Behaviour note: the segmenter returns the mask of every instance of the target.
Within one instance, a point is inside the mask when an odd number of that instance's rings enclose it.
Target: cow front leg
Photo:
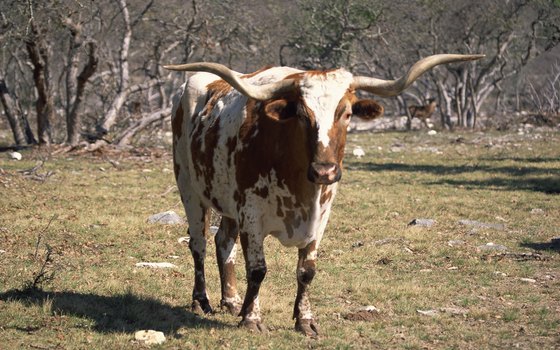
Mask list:
[[[264,254],[263,243],[263,238],[251,236],[248,233],[240,232],[240,239],[246,263],[247,289],[243,304],[239,314],[242,318],[239,324],[240,327],[245,327],[252,331],[267,333],[267,329],[261,318],[259,304],[259,291],[261,284],[265,277],[267,270]]]
[[[297,294],[294,306],[293,318],[296,319],[295,325],[295,329],[300,332],[309,337],[317,337],[319,334],[319,328],[313,316],[309,299],[308,290],[309,286],[315,275],[316,271],[316,259],[317,253],[315,240],[309,244],[304,248],[298,250],[297,277]]]
[[[215,237],[215,241],[217,258],[220,275],[222,299],[220,305],[222,308],[226,307],[230,314],[237,316],[241,309],[241,299],[237,293],[235,269],[235,263],[237,247],[236,243],[238,235],[238,230],[235,221],[229,218],[222,217],[220,227]]]
[[[206,238],[208,233],[210,212],[200,206],[200,209],[191,207],[187,209],[189,224],[188,232],[190,237],[189,246],[194,262],[194,270],[195,274],[193,291],[192,296],[192,311],[198,314],[211,313],[212,309],[209,302],[206,289],[205,274],[205,267],[204,267],[206,252]]]

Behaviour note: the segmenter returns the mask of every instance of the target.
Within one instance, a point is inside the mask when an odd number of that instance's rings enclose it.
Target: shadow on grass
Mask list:
[[[552,242],[527,242],[521,243],[521,246],[524,247],[530,248],[534,250],[543,251],[552,251],[560,253],[560,242],[554,241],[550,241]]]
[[[92,329],[101,333],[121,332],[132,333],[139,330],[153,329],[176,336],[177,329],[185,327],[192,328],[223,328],[232,326],[225,323],[200,317],[183,307],[173,307],[155,299],[138,297],[130,293],[112,296],[103,296],[85,293],[65,292],[47,292],[40,289],[29,289],[21,290],[13,289],[0,294],[0,300],[6,302],[16,301],[28,306],[35,305],[40,306],[50,303],[52,313],[75,316],[91,320],[95,323]]]
[[[376,172],[388,171],[425,173],[444,176],[447,175],[456,175],[478,171],[482,172],[503,174],[513,178],[502,178],[494,177],[483,180],[466,180],[444,179],[427,183],[431,185],[444,184],[455,186],[464,186],[468,188],[477,188],[492,187],[511,190],[526,190],[546,193],[549,194],[560,194],[560,169],[555,168],[525,167],[508,166],[504,167],[496,167],[484,165],[462,166],[452,166],[417,164],[385,163],[381,164],[371,163],[349,162],[346,167],[350,170],[360,170]],[[547,175],[547,178],[539,177],[533,177],[536,175]]]

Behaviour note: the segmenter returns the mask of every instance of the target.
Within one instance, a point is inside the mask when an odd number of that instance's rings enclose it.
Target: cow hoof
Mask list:
[[[193,301],[191,306],[192,312],[198,315],[211,314],[213,311],[207,299],[205,300],[195,300]]]
[[[238,316],[240,312],[241,308],[241,303],[237,302],[229,302],[223,301],[219,304],[222,309],[226,308],[228,312],[229,313],[234,316]]]
[[[315,338],[319,336],[320,331],[318,325],[314,320],[310,319],[297,319],[295,325],[295,330],[303,334],[308,337]]]
[[[249,331],[257,333],[268,334],[268,330],[266,326],[262,322],[245,319],[244,319],[242,320],[241,320],[238,326],[239,328],[243,327],[248,329]]]

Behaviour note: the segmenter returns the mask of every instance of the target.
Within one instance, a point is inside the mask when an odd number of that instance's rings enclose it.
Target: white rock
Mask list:
[[[182,218],[177,214],[173,211],[169,210],[171,211],[162,212],[162,213],[155,214],[149,217],[147,221],[152,224],[154,223],[169,224],[173,225],[174,224],[182,224],[184,223],[184,219]]]
[[[505,251],[509,249],[507,247],[502,245],[490,242],[483,245],[481,245],[476,248],[480,251]]]
[[[178,239],[178,243],[182,244],[186,244],[188,245],[190,241],[190,237],[188,236],[184,236],[186,237],[181,237]]]
[[[18,152],[14,151],[15,152],[10,152],[8,153],[11,159],[18,160],[18,161],[22,159],[22,154]]]
[[[365,154],[364,150],[360,147],[358,147],[354,149],[352,153],[354,153],[352,154],[358,158],[360,158],[364,156]]]
[[[4,250],[0,250],[0,254],[3,254],[7,252]]]
[[[535,283],[538,282],[534,279],[528,278],[519,278],[519,280],[524,282],[531,283]]]
[[[140,262],[135,264],[136,267],[140,267],[157,268],[177,268],[177,266],[171,263],[165,262],[154,263],[152,262]]]
[[[430,317],[436,316],[439,312],[436,310],[419,310],[418,308],[417,313],[418,313],[425,316],[432,316]]]
[[[218,226],[210,226],[209,229],[209,231],[211,235],[215,235],[218,232],[219,228]]]
[[[437,133],[437,131],[435,130],[430,130],[429,132],[428,130],[428,135],[436,135]]]
[[[379,309],[372,305],[368,305],[360,309],[361,310],[374,313],[379,313],[380,311]]]
[[[163,344],[166,340],[165,336],[162,332],[151,330],[140,330],[142,331],[137,331],[135,334],[135,340],[139,341],[147,345],[156,345]]]
[[[539,208],[534,208],[531,210],[531,214],[538,215],[543,214],[544,212],[544,210]]]

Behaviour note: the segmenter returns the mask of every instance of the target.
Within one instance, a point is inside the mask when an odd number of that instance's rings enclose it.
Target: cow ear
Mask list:
[[[292,118],[296,116],[296,105],[284,99],[279,99],[270,102],[266,104],[265,108],[265,112],[268,117],[275,120],[286,120]]]
[[[355,102],[352,106],[352,115],[367,120],[371,120],[382,116],[384,112],[384,107],[375,101],[368,99],[363,99]]]

